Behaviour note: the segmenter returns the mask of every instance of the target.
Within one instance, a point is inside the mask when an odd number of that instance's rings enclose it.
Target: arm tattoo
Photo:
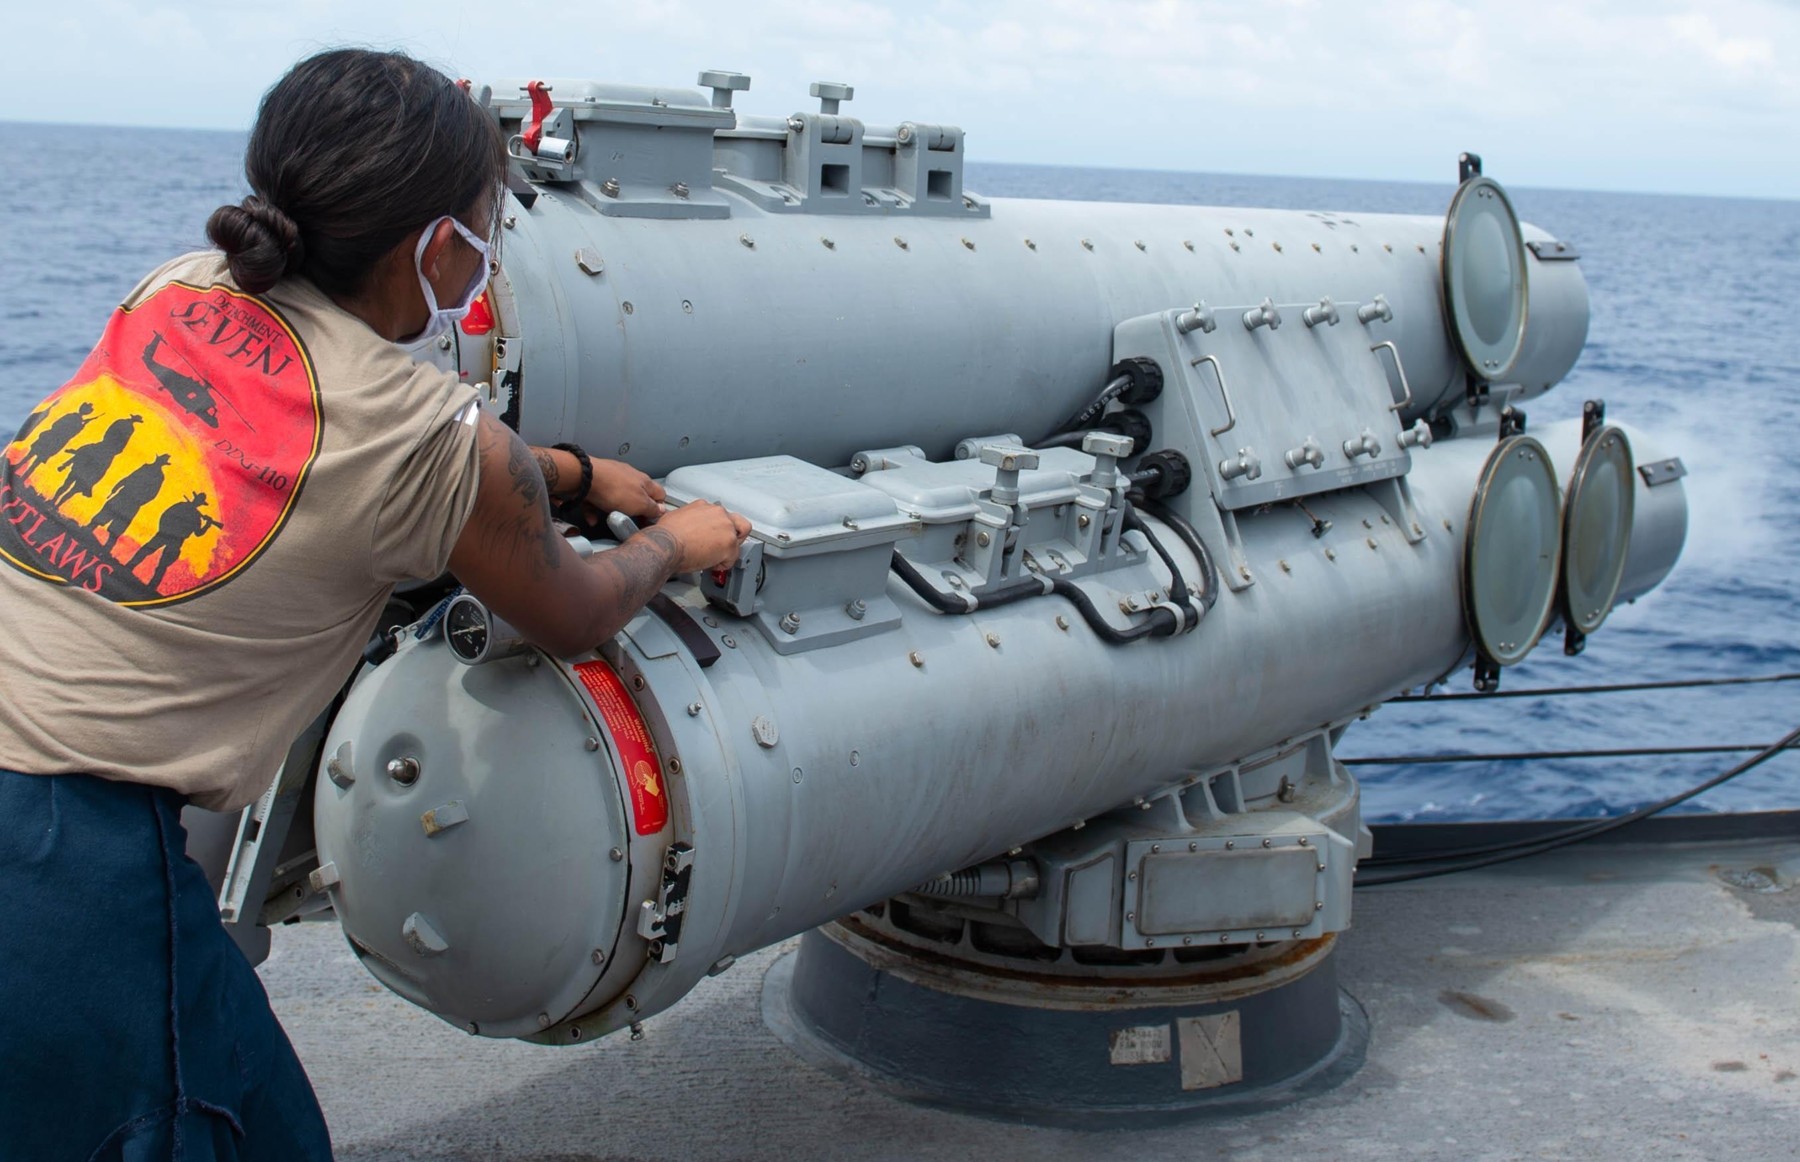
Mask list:
[[[532,453],[536,460],[549,494],[555,497],[559,484],[559,473],[554,455],[550,450],[542,448],[531,448]]]
[[[506,560],[518,560],[522,553],[531,563],[535,577],[560,569],[562,543],[552,521],[543,478],[536,462],[524,442],[508,432],[507,479],[518,506],[508,516],[491,524],[488,530],[489,551]]]
[[[667,531],[652,526],[635,535],[617,548],[598,553],[590,559],[612,590],[611,610],[606,611],[609,618],[617,617],[621,624],[630,618],[652,598],[669,579],[679,559],[680,549],[677,540]]]

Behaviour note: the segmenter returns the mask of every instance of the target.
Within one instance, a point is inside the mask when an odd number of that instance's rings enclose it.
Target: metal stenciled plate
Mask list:
[[[1549,457],[1542,444],[1528,436],[1513,436],[1499,443],[1485,464],[1474,497],[1466,540],[1464,598],[1470,631],[1478,647],[1499,665],[1515,665],[1531,651],[1547,624],[1555,601],[1559,580],[1561,513],[1558,483]]]
[[[1470,370],[1482,380],[1497,381],[1510,374],[1522,350],[1528,310],[1527,259],[1518,219],[1501,185],[1487,177],[1474,177],[1458,188],[1447,211],[1442,260],[1443,287],[1451,328]]]
[[[1581,633],[1589,635],[1600,627],[1614,604],[1625,569],[1634,512],[1634,487],[1633,458],[1629,442],[1622,430],[1611,426],[1603,428],[1586,441],[1577,459],[1563,509],[1563,582],[1566,614]]]

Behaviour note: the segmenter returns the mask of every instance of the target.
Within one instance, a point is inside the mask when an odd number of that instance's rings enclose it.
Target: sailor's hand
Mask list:
[[[736,564],[739,549],[751,530],[750,521],[710,501],[697,500],[662,514],[657,526],[659,530],[673,535],[679,548],[678,563],[672,572],[679,573],[718,568],[729,568]]]
[[[592,459],[593,481],[584,503],[591,511],[624,513],[641,526],[658,521],[663,512],[661,505],[666,495],[662,486],[641,471],[625,463],[613,460]]]

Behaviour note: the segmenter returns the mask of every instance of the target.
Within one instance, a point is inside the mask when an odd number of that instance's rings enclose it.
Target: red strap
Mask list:
[[[524,128],[522,135],[522,143],[535,154],[543,136],[543,120],[553,112],[553,105],[549,96],[550,89],[541,81],[530,81],[525,88],[531,100],[532,106],[531,115]]]

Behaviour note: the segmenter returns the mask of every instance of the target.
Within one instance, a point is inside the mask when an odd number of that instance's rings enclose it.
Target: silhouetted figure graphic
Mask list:
[[[172,458],[167,454],[158,454],[154,460],[141,466],[121,479],[114,487],[101,508],[88,526],[95,531],[96,538],[103,527],[107,534],[106,543],[113,545],[142,508],[157,496],[164,484],[165,468]]]
[[[134,574],[139,564],[154,553],[157,557],[153,574],[147,583],[152,590],[158,590],[166,572],[179,557],[181,549],[187,539],[204,534],[213,528],[223,528],[223,524],[201,510],[208,502],[207,493],[200,492],[167,508],[160,517],[157,534],[142,546],[125,567]]]
[[[204,380],[189,376],[157,362],[154,355],[164,342],[160,332],[153,332],[151,340],[144,350],[142,357],[147,368],[156,378],[161,386],[179,406],[215,429],[219,426],[213,386]]]
[[[143,416],[135,414],[111,423],[98,441],[74,449],[60,466],[67,471],[64,483],[51,498],[51,503],[58,507],[76,494],[91,496],[93,489],[105,476],[113,462],[129,441],[137,425],[143,422]]]
[[[23,479],[50,457],[58,453],[81,432],[93,416],[94,409],[91,403],[84,402],[75,409],[59,417],[31,443],[24,458],[13,468],[17,477]]]
[[[51,406],[47,405],[32,413],[28,416],[15,435],[13,442],[20,442],[27,438],[39,426],[52,410]]]

